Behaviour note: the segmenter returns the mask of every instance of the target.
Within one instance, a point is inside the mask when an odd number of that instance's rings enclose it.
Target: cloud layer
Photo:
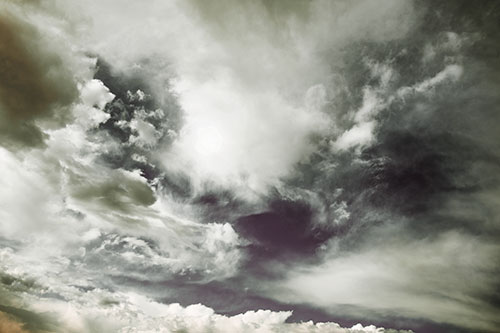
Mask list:
[[[3,168],[0,180],[0,330],[19,332],[415,332],[497,331],[498,303],[500,159],[500,66],[498,49],[500,9],[496,2],[376,1],[152,1],[147,4],[119,0],[75,2],[53,0],[0,3],[0,160]]]

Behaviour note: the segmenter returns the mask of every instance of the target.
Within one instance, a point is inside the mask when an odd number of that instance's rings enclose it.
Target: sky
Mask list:
[[[143,1],[121,0],[0,0],[0,317],[0,332],[16,333],[189,332],[329,332],[337,333],[496,332],[500,331],[500,24],[500,1],[361,0],[157,0]]]

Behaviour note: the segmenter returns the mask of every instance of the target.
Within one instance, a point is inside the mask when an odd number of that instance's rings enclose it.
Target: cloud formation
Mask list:
[[[0,150],[0,329],[22,332],[146,332],[150,331],[225,332],[435,332],[497,331],[498,289],[500,164],[498,26],[500,10],[496,2],[373,1],[151,1],[147,4],[122,0],[74,2],[52,0],[44,1],[3,1],[0,8]]]
[[[48,37],[40,33],[37,28],[27,22],[25,17],[20,17],[6,5],[1,5],[5,10],[0,18],[0,60],[2,64],[2,78],[0,88],[0,114],[2,141],[10,145],[19,145],[32,147],[43,145],[46,136],[34,121],[48,120],[53,123],[60,123],[68,118],[68,105],[77,97],[76,86],[70,72],[57,53],[45,47],[48,43]]]

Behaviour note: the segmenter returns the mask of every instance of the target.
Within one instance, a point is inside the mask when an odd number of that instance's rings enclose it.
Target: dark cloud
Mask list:
[[[4,332],[17,333],[24,333],[26,332],[23,328],[21,323],[17,322],[13,316],[0,312],[0,330]]]
[[[17,292],[28,292],[40,289],[40,287],[34,279],[21,279],[5,273],[0,273],[0,282],[3,286],[2,287],[10,291]]]
[[[45,134],[35,123],[36,120],[49,120],[60,123],[69,118],[65,108],[76,98],[76,86],[70,73],[58,56],[50,52],[43,46],[36,28],[25,22],[17,20],[15,16],[9,13],[5,13],[0,16],[0,73],[2,78],[0,85],[0,96],[1,138],[3,145],[10,146],[18,144],[31,147],[44,145]]]
[[[32,278],[23,278],[2,272],[0,274],[0,331],[8,333],[39,333],[60,331],[60,327],[54,316],[48,312],[44,313],[39,313],[27,309],[25,305],[20,303],[19,293],[39,294],[44,292],[45,288]]]
[[[373,89],[385,101],[393,98],[390,103],[380,102],[381,108],[373,117],[376,124],[373,141],[360,149],[331,153],[329,140],[320,141],[317,155],[298,165],[298,172],[287,184],[321,193],[327,206],[344,201],[349,215],[344,232],[330,234],[340,252],[335,255],[341,258],[364,248],[368,261],[351,265],[370,265],[371,256],[384,241],[389,244],[399,237],[411,237],[414,241],[435,240],[437,249],[431,254],[436,261],[444,254],[438,244],[445,244],[442,234],[456,233],[462,239],[473,239],[489,250],[475,258],[486,268],[474,272],[483,282],[467,290],[458,282],[451,282],[458,276],[467,276],[473,268],[442,261],[449,270],[441,273],[440,278],[449,282],[447,296],[472,314],[479,306],[485,314],[484,322],[475,324],[464,320],[461,324],[479,329],[494,330],[498,323],[493,314],[496,308],[495,297],[485,297],[480,290],[488,284],[491,295],[496,295],[499,283],[495,271],[500,254],[495,246],[499,233],[497,202],[500,182],[499,109],[500,48],[493,45],[500,37],[500,12],[497,2],[482,2],[479,6],[461,1],[438,4],[419,2],[420,19],[411,34],[406,38],[380,43],[369,40],[352,44],[342,50],[343,62],[335,64],[347,87],[340,91],[331,102],[329,112],[339,119],[341,126],[351,126],[352,112],[366,105],[366,89]],[[455,81],[441,73],[451,65],[463,68],[460,79]],[[438,283],[433,286],[414,282],[414,288],[440,294]],[[427,279],[423,271],[409,268],[408,272],[419,281]],[[417,253],[408,253],[408,260],[415,265],[422,260]],[[375,70],[385,73],[391,78],[384,83],[383,75],[373,75]],[[479,305],[474,307],[460,296],[464,294]],[[468,251],[456,251],[456,258],[464,258]],[[394,245],[393,252],[403,251],[404,245]],[[332,282],[339,275],[331,271]],[[386,295],[392,295],[389,286]],[[402,87],[419,87],[406,90]],[[315,284],[313,277],[308,283]]]
[[[141,206],[148,206],[153,204],[156,200],[153,190],[147,184],[139,179],[134,178],[124,173],[116,173],[110,178],[88,182],[83,182],[76,176],[74,180],[75,184],[72,195],[77,199],[91,202],[115,211],[129,212],[134,210],[134,205]]]
[[[3,314],[2,319],[9,318],[10,323],[9,328],[14,328],[18,329],[20,327],[19,333],[28,332],[36,333],[51,332],[56,332],[61,331],[61,328],[56,319],[55,319],[49,314],[42,314],[19,308],[8,306],[0,305],[0,314]],[[13,326],[13,322],[21,324],[20,326],[14,325]],[[17,331],[12,331],[13,333]],[[8,314],[9,316],[4,315]]]
[[[415,31],[408,38],[379,44],[369,41],[357,43],[346,48],[340,71],[346,84],[346,90],[340,92],[331,103],[331,111],[341,115],[339,120],[345,119],[351,110],[362,106],[364,88],[377,86],[381,83],[371,76],[367,60],[390,65],[396,76],[391,83],[389,96],[402,87],[413,85],[435,75],[451,61],[459,63],[465,69],[460,83],[439,86],[428,92],[418,93],[395,101],[386,107],[376,116],[377,124],[375,144],[364,149],[360,155],[354,152],[347,152],[331,155],[327,141],[320,142],[319,148],[309,161],[299,163],[298,172],[288,184],[320,192],[329,202],[343,200],[353,212],[365,211],[371,213],[369,207],[407,216],[425,214],[436,209],[452,196],[477,193],[496,186],[498,181],[500,160],[498,94],[499,83],[498,76],[491,74],[500,72],[498,52],[490,51],[492,40],[498,39],[499,29],[492,23],[499,17],[496,2],[483,2],[479,8],[461,2],[441,4],[436,7],[429,5]],[[435,58],[429,64],[422,62],[426,45],[437,48]],[[461,50],[445,49],[444,40],[456,38],[461,45]],[[336,189],[342,190],[340,195],[332,195]],[[487,175],[479,172],[488,170]],[[358,214],[357,223],[362,220]],[[331,172],[326,171],[329,165]]]

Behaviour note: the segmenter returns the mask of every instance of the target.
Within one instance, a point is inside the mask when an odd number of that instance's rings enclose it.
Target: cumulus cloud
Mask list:
[[[372,325],[366,326],[358,324],[346,329],[333,322],[315,323],[311,321],[299,323],[286,323],[287,318],[291,316],[291,311],[276,312],[268,310],[262,310],[250,311],[232,316],[220,315],[210,308],[199,304],[194,304],[187,306],[182,306],[176,303],[170,304],[162,304],[135,293],[129,292],[111,292],[100,289],[88,289],[53,284],[49,289],[36,296],[32,294],[26,296],[25,300],[30,302],[30,308],[16,318],[12,315],[2,314],[2,325],[17,329],[23,333],[22,327],[54,331],[84,332],[105,331],[128,332],[148,332],[152,331],[173,332],[181,331],[196,332],[214,331],[219,332],[343,332],[359,333],[364,332],[412,332],[378,328]],[[15,307],[2,307],[16,315]],[[40,314],[50,308],[50,316]],[[59,317],[56,324],[52,320],[53,315]],[[52,297],[55,293],[60,297]]]
[[[82,87],[81,92],[81,99],[85,105],[92,107],[94,106],[99,109],[103,109],[105,105],[113,100],[114,96],[104,84],[99,80],[91,80]]]

